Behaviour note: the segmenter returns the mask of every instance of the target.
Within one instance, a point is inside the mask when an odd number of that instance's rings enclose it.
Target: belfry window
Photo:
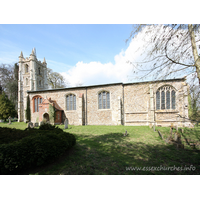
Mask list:
[[[29,72],[29,68],[27,64],[25,66],[25,73],[28,73]]]
[[[76,110],[76,95],[72,94],[70,94],[66,96],[66,110]]]
[[[39,66],[38,71],[38,75],[41,75],[41,71]]]
[[[101,109],[110,109],[110,93],[105,91],[103,91],[99,93],[98,96],[98,108]]]
[[[39,104],[42,103],[42,97],[38,96],[37,96],[33,98],[33,112],[39,112]]]
[[[176,109],[176,93],[174,88],[170,86],[164,86],[160,88],[159,88],[156,93],[156,110],[161,110],[159,109],[163,110],[174,109],[172,110]]]

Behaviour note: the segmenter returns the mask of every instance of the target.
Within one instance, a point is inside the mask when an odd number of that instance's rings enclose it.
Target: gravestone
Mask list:
[[[11,117],[9,115],[8,121],[9,119],[9,123],[8,123],[10,126],[11,122]]]
[[[11,124],[11,117],[9,115],[8,121],[9,119],[9,124]]]
[[[39,123],[37,122],[33,125],[36,127],[40,126],[39,125]]]
[[[68,119],[66,118],[64,122],[65,127],[64,128],[64,129],[68,129]]]
[[[33,128],[33,123],[32,122],[28,122],[27,127],[28,128]]]
[[[127,136],[128,135],[127,130],[126,130],[124,134],[124,136]]]
[[[178,143],[181,143],[181,135],[177,132],[175,132],[174,135],[174,141]]]
[[[154,131],[155,133],[155,123],[153,126]]]
[[[44,121],[41,121],[39,125],[40,125],[40,126],[44,124]]]

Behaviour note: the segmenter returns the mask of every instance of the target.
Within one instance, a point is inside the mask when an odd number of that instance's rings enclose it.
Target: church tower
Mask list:
[[[24,58],[22,51],[19,57],[19,61],[18,90],[18,122],[26,121],[26,115],[25,113],[27,105],[27,91],[34,91],[48,89],[47,78],[47,64],[45,58],[44,58],[43,62],[37,60],[35,47],[29,57]]]

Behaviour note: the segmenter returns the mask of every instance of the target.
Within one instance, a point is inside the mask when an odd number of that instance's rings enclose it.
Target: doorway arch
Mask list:
[[[47,113],[43,114],[43,119],[46,119],[47,123],[49,120],[49,115],[50,114]]]

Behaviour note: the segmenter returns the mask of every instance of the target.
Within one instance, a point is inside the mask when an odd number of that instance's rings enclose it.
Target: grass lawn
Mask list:
[[[159,138],[159,134],[148,127],[118,126],[68,126],[70,127],[64,131],[74,134],[77,140],[77,144],[68,152],[62,156],[55,162],[43,167],[26,172],[23,174],[56,175],[60,174],[83,175],[88,175],[92,174],[97,175],[123,175],[146,174],[200,174],[200,152],[197,150],[192,150],[189,146],[184,149],[177,149],[175,146],[167,144]],[[194,130],[188,129],[185,130],[182,136],[193,141],[200,142],[200,128],[195,128]],[[12,128],[25,129],[28,124],[22,123],[14,122],[10,125],[0,122],[0,126],[6,126]],[[169,128],[157,127],[165,135],[169,132]],[[129,135],[124,138],[123,134],[127,129]],[[155,168],[160,166],[164,168],[164,170],[159,170]],[[140,170],[133,170],[134,166],[142,169]],[[59,125],[60,128],[64,129],[64,125]],[[175,165],[177,170],[173,169]],[[181,166],[183,170],[179,170]],[[172,167],[171,168],[167,170],[168,167]]]

